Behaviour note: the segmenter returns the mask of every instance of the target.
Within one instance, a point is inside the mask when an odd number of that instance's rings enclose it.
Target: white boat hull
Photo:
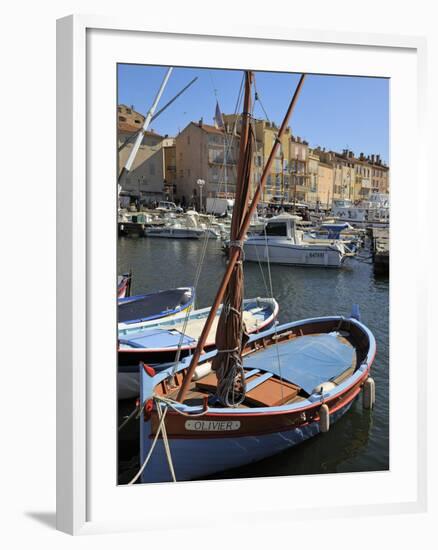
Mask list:
[[[267,246],[264,241],[254,241],[244,243],[244,253],[246,261],[263,262],[269,262],[275,264],[280,264],[300,266],[309,266],[330,267],[337,268],[341,267],[346,256],[343,252],[337,245],[329,246],[320,246],[299,244],[299,245],[284,243],[269,243]]]
[[[155,228],[146,230],[145,233],[148,237],[169,238],[192,239],[199,239],[204,235],[204,231],[201,229],[169,228]]]

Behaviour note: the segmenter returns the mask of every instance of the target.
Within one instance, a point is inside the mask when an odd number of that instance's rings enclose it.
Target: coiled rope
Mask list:
[[[216,372],[218,381],[216,393],[221,403],[228,407],[237,407],[245,400],[246,394],[246,387],[245,374],[240,354],[234,349],[232,353],[228,355],[228,360],[218,368]],[[241,388],[240,391],[237,390],[236,383],[240,379]],[[224,352],[229,350],[220,350]],[[231,362],[233,364],[229,366]]]

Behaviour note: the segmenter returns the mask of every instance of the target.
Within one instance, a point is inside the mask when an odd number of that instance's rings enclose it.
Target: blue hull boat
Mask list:
[[[211,308],[204,308],[188,313],[187,319],[181,317],[158,320],[142,329],[123,328],[119,330],[118,369],[118,399],[125,399],[139,396],[139,365],[141,361],[153,366],[156,371],[164,370],[176,360],[177,353],[180,359],[192,354]],[[274,299],[268,298],[244,299],[243,306],[243,316],[248,334],[260,332],[270,327],[277,317],[279,309],[278,303]],[[209,351],[215,348],[215,333],[221,310],[219,309],[204,350]]]
[[[183,287],[174,289],[165,290],[147,294],[131,296],[118,299],[118,326],[119,330],[128,329],[132,330],[144,328],[160,319],[167,318],[173,318],[185,315],[194,305],[195,295],[195,291],[193,287]]]
[[[216,375],[205,369],[217,352],[204,355],[198,366],[205,372],[191,384],[185,400],[181,403],[175,400],[181,381],[190,362],[190,357],[180,363],[175,374],[171,368],[152,377],[144,368],[141,375],[141,403],[145,403],[141,421],[141,463],[146,464],[140,476],[142,482],[163,482],[172,480],[172,469],[178,481],[195,479],[242,466],[275,455],[327,430],[345,414],[361,391],[366,390],[365,404],[370,408],[373,404],[372,381],[368,376],[376,351],[376,345],[372,333],[355,318],[325,317],[284,324],[250,337],[243,356],[246,384],[246,399],[239,407],[223,407],[216,400]],[[158,431],[165,410],[165,437]]]

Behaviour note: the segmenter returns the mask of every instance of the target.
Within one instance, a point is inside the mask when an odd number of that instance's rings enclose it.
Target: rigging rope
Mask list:
[[[263,112],[265,116],[269,123],[271,123],[271,121],[264,107],[260,98],[260,96],[257,90],[255,75],[254,77],[254,81],[255,97],[255,101],[258,101]]]
[[[148,453],[140,469],[135,476],[131,480],[127,485],[132,485],[139,479],[150,459],[154,450],[163,426],[164,422],[167,413],[167,409],[166,407],[160,419],[160,422]]]
[[[165,422],[163,418],[162,430],[163,442],[167,459],[172,478],[173,481],[176,482],[176,478],[172,459],[170,449]],[[161,409],[161,404],[158,404],[157,409],[158,415],[161,421],[164,413]],[[167,411],[167,408],[164,409]]]
[[[267,237],[266,228],[266,224],[264,227],[265,244],[266,248],[267,262],[268,277],[269,281],[271,295],[271,299],[274,299],[273,293],[272,274],[271,276],[270,260],[268,244]],[[281,364],[277,331],[277,324],[275,320],[274,322],[275,345],[277,358],[280,380],[283,380],[281,368]],[[283,384],[280,383],[282,400],[283,400],[284,396],[283,394],[284,392]]]
[[[155,395],[153,397],[159,418],[159,424],[155,435],[148,453],[141,467],[135,476],[131,480],[127,485],[133,485],[138,480],[145,469],[152,455],[159,437],[160,433],[162,433],[163,443],[172,478],[174,482],[177,482],[172,458],[169,444],[169,440],[165,424],[165,418],[169,408],[177,413],[185,417],[194,418],[204,416],[208,412],[207,408],[200,413],[185,413],[179,409],[176,405],[182,405],[178,402],[166,397],[153,394]],[[136,407],[142,412],[146,404],[146,400],[142,407]],[[161,408],[162,403],[164,406],[164,412]]]

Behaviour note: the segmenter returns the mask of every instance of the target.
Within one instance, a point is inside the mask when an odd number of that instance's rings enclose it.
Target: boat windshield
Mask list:
[[[287,223],[283,222],[284,223],[269,223],[267,224],[265,229],[263,229],[260,233],[263,237],[266,233],[267,236],[283,236],[287,237],[288,233],[287,232]]]

